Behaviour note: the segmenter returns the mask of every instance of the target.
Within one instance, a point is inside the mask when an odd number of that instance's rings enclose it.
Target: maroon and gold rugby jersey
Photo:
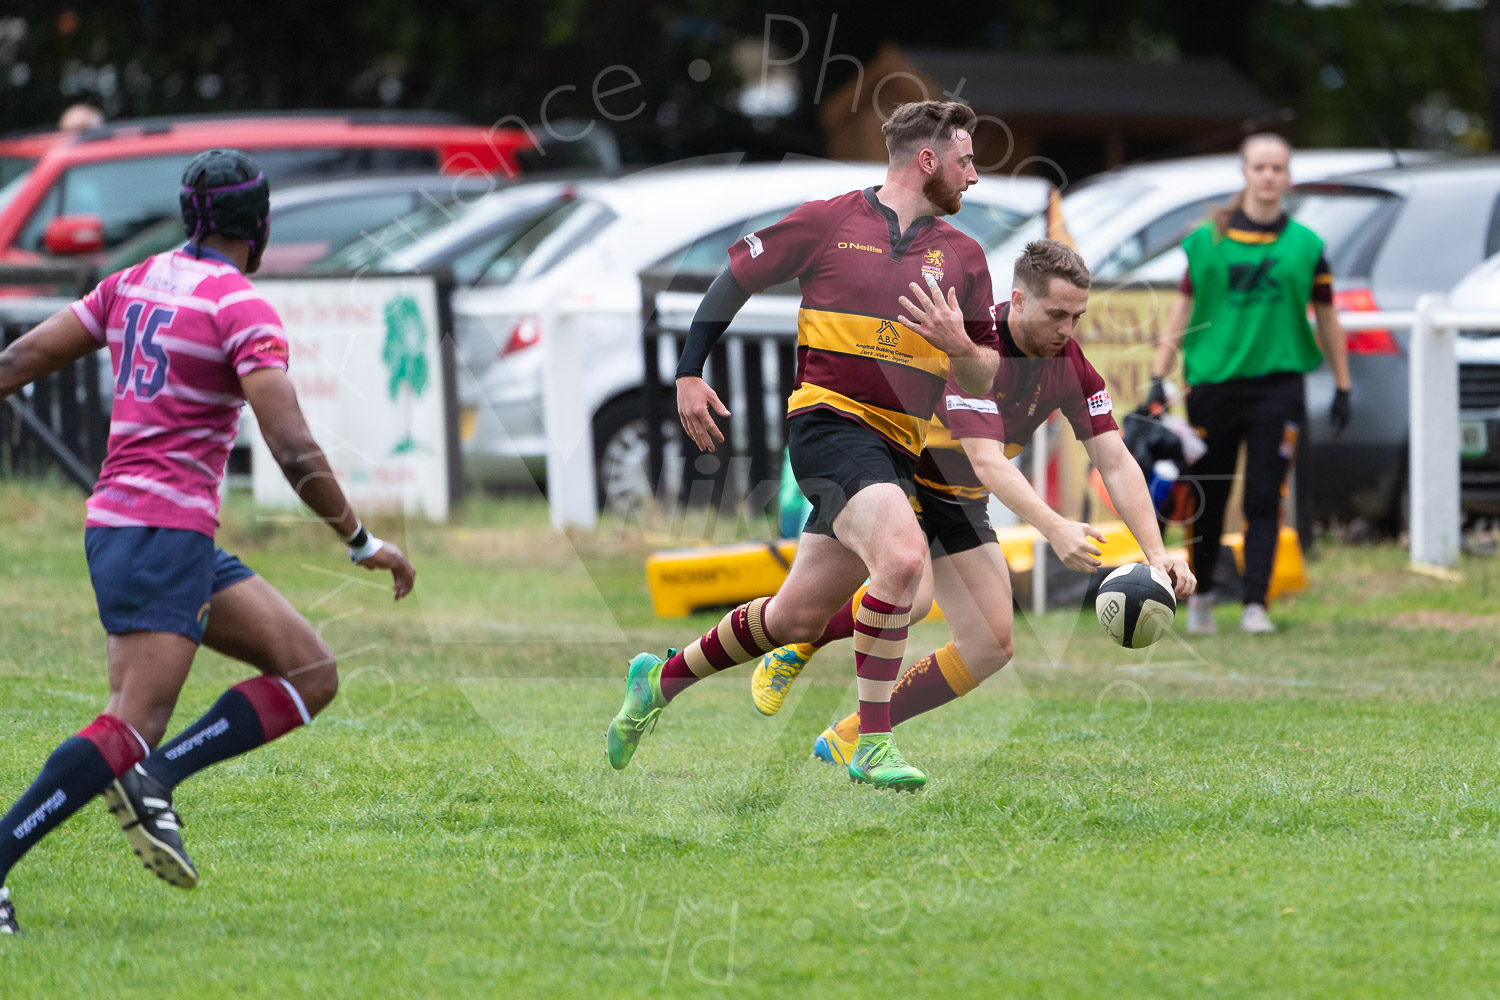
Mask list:
[[[1001,359],[990,394],[975,398],[949,379],[936,411],[934,422],[915,472],[919,484],[955,498],[980,499],[988,494],[962,448],[962,438],[986,438],[1002,442],[1006,458],[1013,458],[1023,450],[1035,431],[1055,409],[1063,412],[1081,441],[1117,429],[1105,381],[1090,364],[1075,340],[1070,339],[1056,358],[1032,358],[1020,352],[1007,326],[1008,302],[999,311],[998,325]]]
[[[804,203],[775,224],[744,237],[730,248],[730,267],[738,284],[753,293],[797,277],[803,295],[798,320],[798,360],[795,388],[788,402],[789,418],[821,408],[860,423],[914,458],[921,452],[929,424],[949,373],[949,358],[897,320],[902,295],[910,296],[910,281],[925,289],[930,275],[943,291],[955,286],[970,337],[978,344],[998,349],[993,317],[991,283],[983,252],[976,242],[940,219],[921,217],[901,234],[895,214],[876,199],[876,187],[827,200]]]

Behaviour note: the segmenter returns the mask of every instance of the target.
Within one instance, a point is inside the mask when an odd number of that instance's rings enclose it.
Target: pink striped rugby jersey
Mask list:
[[[219,491],[244,399],[240,378],[261,368],[287,369],[288,349],[279,316],[227,257],[203,248],[200,258],[182,250],[163,253],[105,278],[91,293],[71,305],[74,313],[90,333],[109,348],[114,379],[110,431],[105,461],[87,508],[87,527],[150,526],[194,530],[212,537],[218,524]]]

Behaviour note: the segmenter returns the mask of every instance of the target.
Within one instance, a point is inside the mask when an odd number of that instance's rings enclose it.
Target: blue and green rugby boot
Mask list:
[[[626,682],[627,690],[622,708],[609,725],[607,733],[607,752],[610,765],[616,770],[624,768],[630,760],[642,735],[654,728],[657,719],[667,703],[661,691],[660,680],[664,659],[643,651],[630,661]],[[668,658],[677,651],[668,649]]]

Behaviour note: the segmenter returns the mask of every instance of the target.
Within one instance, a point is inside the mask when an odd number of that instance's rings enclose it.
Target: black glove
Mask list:
[[[1335,436],[1340,435],[1347,427],[1351,419],[1350,390],[1336,389],[1330,409],[1329,416],[1329,422]]]
[[[1156,413],[1167,409],[1167,402],[1165,390],[1162,378],[1153,376],[1146,401],[1146,407],[1149,412]]]

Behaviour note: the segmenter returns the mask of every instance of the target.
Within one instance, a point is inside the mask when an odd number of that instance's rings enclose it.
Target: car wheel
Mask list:
[[[661,432],[664,452],[661,484],[650,483],[650,459],[646,420],[640,395],[632,394],[609,403],[596,414],[594,422],[597,498],[601,511],[624,514],[638,509],[650,499],[674,494],[682,465],[682,432],[674,413],[669,410],[662,418]]]

